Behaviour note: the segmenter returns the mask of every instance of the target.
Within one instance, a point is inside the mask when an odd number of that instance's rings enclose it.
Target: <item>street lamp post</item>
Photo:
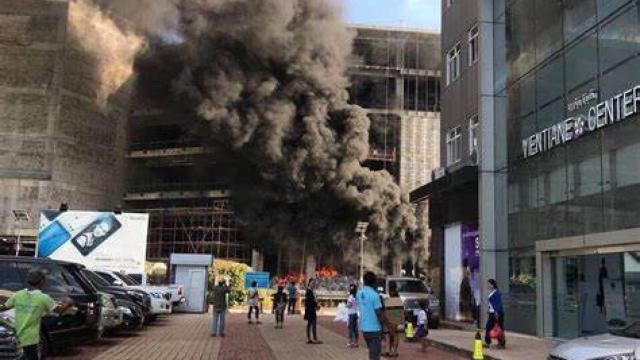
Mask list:
[[[30,219],[29,212],[26,210],[21,209],[17,209],[12,211],[14,219],[14,220],[17,224],[21,224],[22,222],[26,222],[28,223]],[[21,229],[22,227],[20,226],[17,233],[16,246],[16,250],[15,248],[16,253],[15,256],[19,256],[21,244],[20,242],[21,240]]]
[[[367,222],[358,222],[355,231],[359,235],[360,241],[360,283],[363,284],[364,264],[364,241],[366,238],[366,233],[369,223]]]

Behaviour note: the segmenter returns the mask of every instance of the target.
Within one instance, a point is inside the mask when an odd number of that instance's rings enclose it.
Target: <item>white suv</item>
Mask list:
[[[128,289],[136,289],[146,292],[151,298],[150,315],[169,314],[172,312],[172,306],[170,301],[171,297],[171,293],[162,290],[138,286],[129,282],[129,280],[120,273],[106,270],[91,270],[93,271],[111,284],[117,286],[121,286]]]

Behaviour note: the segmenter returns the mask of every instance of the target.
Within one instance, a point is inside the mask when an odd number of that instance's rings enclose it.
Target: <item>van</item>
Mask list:
[[[434,329],[439,327],[440,319],[440,303],[438,298],[420,279],[411,277],[391,276],[379,277],[376,286],[376,290],[384,297],[399,297],[404,305],[405,313],[405,320],[415,322],[417,313],[423,305],[428,305],[428,311],[429,327]]]

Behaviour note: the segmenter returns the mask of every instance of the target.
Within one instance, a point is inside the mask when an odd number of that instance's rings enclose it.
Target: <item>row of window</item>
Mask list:
[[[446,147],[447,167],[456,164],[461,161],[462,151],[462,127],[458,126],[450,130],[446,134]],[[469,125],[468,129],[469,135],[468,142],[469,155],[478,157],[479,134],[479,119],[476,114],[469,119]]]
[[[461,74],[461,46],[459,42],[447,52],[446,59],[446,84],[447,86],[454,82]],[[478,27],[476,24],[468,33],[468,41],[467,45],[468,51],[467,61],[469,66],[473,66],[478,61],[479,51],[479,36]]]

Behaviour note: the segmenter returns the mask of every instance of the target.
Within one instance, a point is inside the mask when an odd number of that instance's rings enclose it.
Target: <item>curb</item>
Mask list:
[[[427,338],[427,343],[437,349],[445,351],[459,355],[472,360],[473,351],[463,348],[462,348],[442,342]],[[484,360],[502,360],[499,358],[497,358],[490,355],[484,354]]]

